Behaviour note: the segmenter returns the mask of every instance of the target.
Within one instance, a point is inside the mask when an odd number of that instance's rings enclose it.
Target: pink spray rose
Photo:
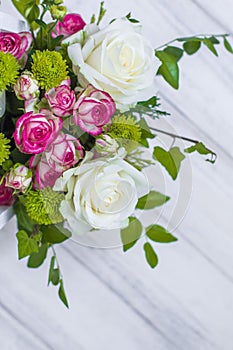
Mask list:
[[[43,188],[47,186],[51,187],[56,183],[57,178],[61,176],[63,172],[67,170],[77,163],[84,156],[84,152],[81,144],[77,139],[70,135],[61,133],[53,142],[47,150],[43,154],[37,155],[31,158],[30,163],[30,168],[35,168],[35,186],[39,188]]]
[[[71,115],[73,111],[73,107],[75,103],[75,95],[74,91],[71,90],[70,87],[64,84],[65,85],[59,85],[61,86],[49,90],[49,92],[45,94],[46,99],[47,99],[51,109],[54,114],[61,117],[65,117]]]
[[[29,48],[32,42],[32,36],[30,32],[13,33],[11,32],[0,32],[0,51],[6,52],[11,54],[18,60],[22,58],[22,57]]]
[[[116,111],[116,106],[114,101],[109,94],[103,91],[95,89],[92,85],[88,85],[84,92],[80,96],[74,106],[74,123],[80,127],[83,131],[88,133],[94,136],[98,135],[102,133],[102,127],[110,122],[112,117]]]
[[[57,172],[52,168],[49,165],[47,161],[46,157],[44,153],[41,153],[43,154],[33,156],[30,160],[30,162],[29,166],[31,169],[35,169],[35,176],[33,179],[33,188],[38,189],[42,189],[49,186],[49,187],[53,187],[56,181],[62,174],[62,172]]]
[[[57,172],[64,171],[68,169],[74,165],[82,158],[83,158],[84,154],[83,148],[79,141],[74,137],[68,134],[60,133],[47,150],[46,150],[45,154],[48,164],[52,168]]]
[[[19,78],[14,86],[14,90],[16,95],[18,99],[21,99],[26,101],[34,99],[34,98],[39,96],[39,90],[38,81],[34,78],[30,72],[24,72]]]
[[[0,185],[0,205],[7,206],[13,205],[15,198],[13,196],[13,189],[8,187],[6,187],[5,178],[2,183]]]
[[[16,145],[22,153],[33,154],[37,154],[45,151],[48,146],[55,139],[62,127],[62,119],[53,115],[50,111],[46,110],[41,110],[41,112],[37,114],[32,113],[34,112],[29,112],[23,115],[18,119],[16,123],[16,127],[15,131],[13,135],[15,140]]]
[[[65,38],[73,34],[74,34],[83,29],[86,24],[82,18],[79,14],[71,13],[65,16],[62,21],[58,21],[57,25],[56,26],[56,33],[52,33],[52,36],[55,37],[59,35],[63,35],[64,37]]]
[[[21,164],[16,164],[10,171],[6,176],[6,187],[10,187],[21,192],[25,192],[25,191],[29,186],[32,180],[32,173],[30,169],[29,169],[25,166]]]

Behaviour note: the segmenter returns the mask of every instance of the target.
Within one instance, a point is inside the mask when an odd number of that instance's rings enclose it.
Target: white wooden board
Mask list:
[[[232,350],[233,336],[233,253],[232,207],[233,191],[232,183],[233,173],[233,121],[232,117],[233,103],[233,56],[221,49],[219,59],[214,57],[205,47],[197,55],[181,60],[181,88],[177,93],[160,80],[159,84],[162,106],[173,114],[167,121],[179,133],[202,140],[216,151],[219,157],[216,165],[212,166],[196,155],[191,158],[192,179],[192,195],[187,214],[174,233],[180,238],[174,245],[158,245],[157,249],[160,259],[160,266],[154,271],[149,269],[144,261],[142,241],[126,255],[119,249],[91,249],[72,241],[57,249],[59,258],[65,278],[65,284],[71,307],[69,312],[58,302],[55,289],[46,287],[48,264],[36,271],[27,270],[24,261],[17,262],[16,230],[15,219],[11,220],[1,232],[0,239],[1,268],[0,301],[0,332],[1,348],[5,350],[25,349],[88,350],[92,349],[133,350]],[[144,31],[155,47],[175,37],[201,33],[219,33],[232,32],[233,1],[167,0],[105,0],[108,11],[105,23],[111,18],[132,12],[133,16],[142,20]],[[98,1],[67,0],[69,11],[82,13],[86,21],[98,8]],[[166,224],[171,214],[175,199],[162,214],[161,223]],[[167,194],[177,195],[177,184],[167,183]],[[2,0],[2,10],[12,12],[9,0]],[[98,245],[98,238],[88,238],[92,245]]]

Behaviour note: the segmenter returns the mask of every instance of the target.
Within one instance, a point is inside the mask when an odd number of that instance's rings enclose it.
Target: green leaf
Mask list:
[[[215,36],[211,36],[209,39],[212,43],[213,44],[215,45],[220,43],[220,42]]]
[[[41,27],[46,30],[47,30],[47,25],[44,21],[39,19],[35,19],[35,22]]]
[[[52,47],[51,45],[52,49],[53,49],[60,45],[61,40],[63,39],[64,35],[60,35],[58,36],[52,40]]]
[[[15,203],[14,207],[14,211],[17,217],[17,222],[18,228],[19,230],[23,230],[30,234],[33,232],[35,224],[28,216],[25,208],[23,202],[24,202],[24,198],[22,195],[19,200]]]
[[[43,242],[46,242],[52,244],[58,244],[63,242],[71,237],[71,233],[61,225],[57,224],[58,225],[51,225],[41,226],[40,229],[43,234],[43,239],[42,237]]]
[[[174,181],[177,177],[180,169],[181,163],[185,158],[185,157],[180,151],[178,147],[173,148],[169,151],[167,151],[162,148],[158,146],[154,148],[154,150],[153,155],[154,159],[158,161],[162,166],[164,166]]]
[[[201,42],[199,41],[188,41],[183,44],[184,51],[189,55],[191,55],[195,53],[199,50],[201,46]]]
[[[216,56],[218,56],[218,54],[215,48],[213,43],[212,42],[210,38],[205,38],[204,37],[203,42],[210,51]]]
[[[47,256],[48,246],[47,244],[42,244],[37,253],[32,253],[29,258],[27,266],[30,268],[37,268],[42,265],[45,260]]]
[[[66,295],[64,288],[63,280],[61,279],[60,281],[60,285],[58,293],[61,300],[68,309],[69,307]]]
[[[179,69],[177,63],[177,61],[175,57],[163,51],[157,51],[155,54],[162,63],[157,73],[158,75],[162,75],[163,77],[173,88],[178,89],[179,87]]]
[[[138,201],[136,208],[139,209],[145,210],[146,209],[152,209],[160,206],[167,202],[167,201],[171,198],[159,192],[155,191],[150,191],[149,194],[146,195],[140,198]]]
[[[122,229],[121,230],[121,238],[123,245],[123,251],[125,252],[134,246],[140,237],[142,233],[143,228],[141,223],[137,218],[133,217],[129,217],[129,224],[126,228]]]
[[[91,17],[90,23],[92,24],[96,22],[96,17],[94,13]]]
[[[224,46],[228,52],[229,51],[231,53],[233,53],[233,50],[231,45],[227,39],[226,38],[225,36],[224,39]]]
[[[56,286],[57,285],[59,284],[60,276],[60,272],[59,268],[55,268],[55,270],[54,268],[51,274],[51,280],[52,284]]]
[[[97,21],[97,25],[99,25],[105,15],[107,10],[104,8],[104,1],[101,1],[100,6],[99,15]]]
[[[156,137],[157,136],[152,133],[151,133],[150,129],[145,119],[143,118],[141,118],[138,124],[140,126],[141,130],[141,138],[145,139],[149,138],[152,139]]]
[[[148,242],[144,244],[144,248],[146,259],[148,263],[151,267],[151,268],[155,268],[158,264],[158,257],[150,243],[149,244]]]
[[[145,119],[143,118],[141,118],[138,124],[140,126],[141,130],[141,138],[140,142],[143,146],[148,148],[149,146],[149,144],[147,140],[148,138],[151,139],[155,138],[157,136],[153,134],[152,134],[148,125]]]
[[[55,258],[56,260],[55,256],[52,256],[50,263],[49,273],[48,280],[48,286],[52,280],[53,273],[55,264]]]
[[[19,12],[20,14],[24,16],[25,12],[25,9],[29,6],[31,5],[32,1],[33,0],[12,0],[12,2],[15,7]]]
[[[36,239],[34,238],[30,238],[27,233],[23,230],[20,230],[16,235],[16,236],[18,240],[18,255],[19,259],[21,259],[25,257],[30,255],[35,252],[38,252],[38,244]]]
[[[150,226],[146,228],[146,233],[147,237],[156,242],[163,243],[168,243],[177,241],[177,238],[175,237],[171,234],[163,227],[159,225],[157,225],[153,224],[155,225],[150,225]]]
[[[179,61],[183,55],[183,50],[180,48],[173,46],[167,46],[163,51],[174,57],[177,60],[175,61]]]
[[[35,4],[32,5],[32,6],[25,8],[24,16],[27,20],[29,24],[30,24],[36,20],[39,16],[40,15],[40,11],[39,7]]]
[[[138,20],[131,17],[131,12],[129,13],[125,16],[130,22],[135,23],[140,23]]]
[[[207,148],[202,142],[200,142],[190,147],[185,149],[184,151],[187,153],[192,153],[196,151],[197,152],[202,155],[211,155],[211,159],[208,159],[206,160],[212,163],[216,163],[215,162],[217,158],[217,157],[216,153]]]
[[[141,105],[148,108],[152,108],[157,107],[158,100],[156,96],[151,97],[149,100],[145,101],[142,101],[138,102],[138,105]]]
[[[28,22],[30,24],[33,22],[38,18],[40,14],[40,10],[38,6],[38,1],[32,0],[12,0],[12,2],[16,8],[21,14]]]
[[[50,282],[55,286],[59,284],[60,280],[60,271],[59,267],[56,267],[55,269],[55,265],[56,257],[54,256],[52,256],[50,264],[48,280],[48,284],[49,286]]]

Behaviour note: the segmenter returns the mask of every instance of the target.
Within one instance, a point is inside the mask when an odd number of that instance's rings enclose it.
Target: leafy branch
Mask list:
[[[59,285],[59,288],[58,293],[59,297],[66,307],[69,308],[69,307],[65,291],[63,279],[60,267],[56,252],[53,246],[53,244],[51,247],[53,252],[53,256],[52,256],[50,264],[48,282],[48,284],[49,286],[50,282],[55,286]]]
[[[215,56],[219,56],[215,46],[221,43],[218,39],[223,39],[223,43],[226,50],[232,54],[233,54],[233,49],[229,41],[227,40],[228,34],[224,34],[210,35],[200,34],[200,35],[175,39],[170,41],[165,44],[158,47],[155,51],[155,56],[160,60],[161,64],[157,72],[157,75],[161,75],[167,82],[170,85],[175,89],[179,89],[179,69],[178,62],[183,56],[184,52],[189,55],[195,54],[200,48],[203,43]],[[182,43],[182,47],[178,47],[173,45],[175,42]]]
[[[143,246],[145,254],[145,257],[150,267],[154,268],[158,265],[159,259],[154,249],[149,241],[150,241],[162,244],[167,243],[171,243],[177,241],[177,238],[175,237],[163,227],[157,224],[153,224],[147,227],[144,227],[137,217],[129,217],[129,223],[127,227],[121,230],[121,238],[123,246],[123,251],[125,252],[132,248],[139,240],[144,232],[146,241]],[[146,195],[140,198],[137,205],[137,209],[142,210],[150,210],[165,204],[170,198],[158,192],[153,190]]]
[[[211,157],[212,158],[208,159],[205,160],[214,164],[217,158],[217,154],[213,151],[209,149],[201,142],[197,140],[192,139],[187,137],[178,135],[167,131],[151,127],[150,128],[150,129],[159,133],[161,133],[171,137],[174,139],[180,139],[194,144],[194,145],[184,150],[187,153],[192,153],[196,151],[197,152],[202,155],[210,155]]]
[[[194,36],[192,36],[184,37],[172,39],[172,40],[156,48],[155,51],[157,51],[165,47],[167,47],[172,44],[176,42],[176,41],[181,42],[196,41],[200,41],[204,39],[205,38],[211,37],[218,38],[224,38],[230,35],[228,34],[215,34],[217,35],[209,34],[198,34]]]

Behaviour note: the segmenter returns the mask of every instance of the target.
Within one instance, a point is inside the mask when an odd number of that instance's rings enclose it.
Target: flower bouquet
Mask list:
[[[200,142],[149,126],[148,120],[163,117],[169,113],[161,111],[155,83],[159,75],[176,90],[179,86],[179,61],[185,54],[192,55],[204,45],[216,56],[216,47],[222,39],[227,50],[233,52],[226,34],[214,36],[202,35],[176,39],[156,49],[142,36],[140,23],[129,14],[121,18],[114,19],[103,29],[100,24],[106,11],[102,1],[98,16],[93,15],[88,24],[78,13],[68,13],[60,0],[11,0],[26,21],[30,30],[18,32],[2,30],[0,34],[0,169],[1,173],[0,196],[0,206],[13,206],[18,221],[18,259],[28,257],[28,268],[38,268],[46,259],[49,249],[52,253],[50,264],[48,283],[57,286],[60,299],[68,307],[63,280],[54,247],[73,236],[84,235],[91,231],[118,229],[124,252],[133,247],[143,234],[146,238],[144,248],[146,260],[153,269],[158,263],[158,257],[151,242],[168,243],[178,240],[166,228],[152,222],[145,226],[140,219],[142,212],[166,205],[169,197],[150,186],[144,169],[159,163],[175,181],[186,154],[196,152],[209,156],[207,160],[213,163],[217,155]],[[151,141],[159,133],[168,134],[174,141],[179,138],[190,142],[192,146],[182,150],[173,143],[168,150],[155,143],[151,148]],[[150,158],[145,157],[145,149],[150,151]]]

